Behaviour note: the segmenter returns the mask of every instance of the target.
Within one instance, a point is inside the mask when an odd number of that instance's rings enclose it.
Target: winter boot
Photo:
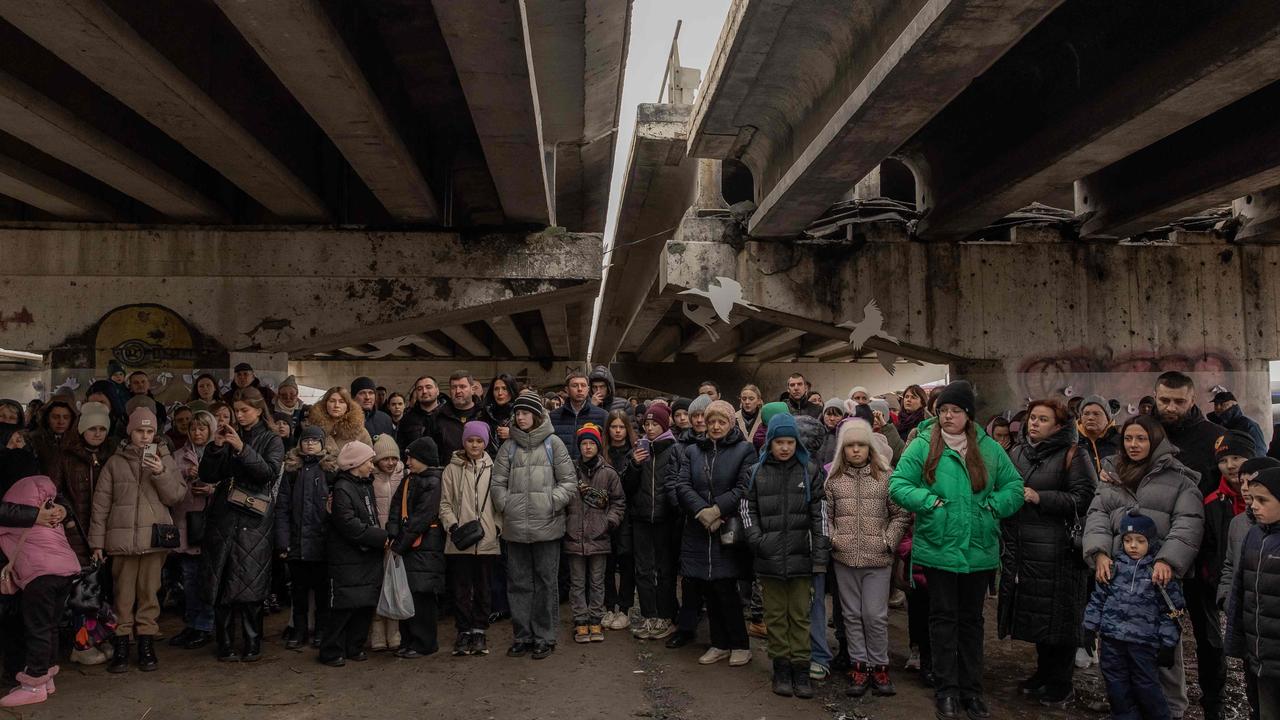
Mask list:
[[[384,623],[381,617],[375,616],[371,628],[369,638],[369,650],[376,652],[385,651],[387,648],[387,640]]]
[[[0,700],[0,707],[15,707],[45,702],[48,698],[47,683],[51,677],[47,674],[39,677],[32,677],[24,672],[15,674],[20,686],[14,688]]]
[[[896,694],[896,689],[889,677],[887,665],[877,665],[872,669],[871,676],[871,681],[873,693],[878,696],[891,696]]]
[[[795,697],[802,699],[814,698],[814,688],[809,673],[809,660],[792,662],[791,664],[793,688]]]
[[[229,606],[215,606],[215,637],[217,648],[217,660],[224,662],[239,662],[239,656],[233,648],[235,612]]]
[[[773,667],[772,692],[778,695],[789,697],[794,694],[793,681],[793,672],[791,663],[786,658],[773,658]]]
[[[264,607],[260,604],[244,605],[241,610],[241,623],[243,647],[241,658],[242,662],[253,662],[261,658],[262,628]]]
[[[158,659],[155,652],[154,645],[154,638],[151,636],[138,636],[138,661],[139,669],[145,672],[154,671],[158,669]]]
[[[850,697],[863,697],[869,689],[871,680],[868,666],[862,662],[857,662],[849,672],[850,685],[845,694]]]
[[[107,667],[108,673],[122,673],[127,672],[128,668],[130,640],[128,636],[117,636],[112,636],[111,641],[113,648],[113,653]]]
[[[56,693],[56,686],[54,680],[55,676],[59,673],[60,667],[56,665],[49,667],[47,674],[49,679],[46,685],[47,694],[51,696]]]

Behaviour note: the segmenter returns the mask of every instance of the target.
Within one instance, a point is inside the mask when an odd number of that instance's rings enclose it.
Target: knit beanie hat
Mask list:
[[[301,442],[307,440],[314,440],[323,444],[326,436],[323,428],[317,425],[307,425],[303,430],[298,441]]]
[[[691,415],[698,414],[705,414],[706,410],[710,405],[712,401],[709,395],[701,394],[694,399],[689,403],[688,411]]]
[[[597,455],[603,448],[603,438],[601,428],[597,425],[593,423],[586,423],[575,433],[575,439],[579,447],[583,441],[591,441],[595,443],[597,447]]]
[[[488,424],[482,421],[474,420],[463,425],[462,438],[464,442],[470,438],[477,437],[482,439],[486,445],[490,442],[490,430]]]
[[[545,410],[539,397],[535,393],[529,392],[524,392],[512,402],[512,407],[513,419],[515,411],[524,410],[530,412],[534,415],[535,421],[534,426],[539,425],[544,414]]]
[[[789,414],[778,414],[769,423],[765,442],[759,459],[763,461],[770,455],[772,442],[779,438],[791,438],[796,439],[797,443],[795,456],[802,465],[808,465],[809,459],[809,452],[800,441],[799,431],[796,422],[796,418]]]
[[[1266,488],[1275,497],[1280,498],[1280,467],[1272,467],[1263,470],[1250,482],[1251,486],[1260,485]]]
[[[1256,453],[1255,445],[1250,435],[1242,431],[1236,430],[1229,430],[1218,438],[1215,444],[1215,457],[1220,460],[1225,457],[1233,455],[1251,459]]]
[[[734,421],[735,412],[731,404],[722,400],[717,400],[710,403],[704,413],[704,418],[709,420],[712,415],[718,415],[723,417],[730,422]]]
[[[136,407],[129,415],[127,430],[131,434],[134,430],[148,428],[158,431],[156,416],[154,412],[146,407]]]
[[[783,402],[777,401],[764,404],[761,410],[761,421],[767,425],[774,417],[780,414],[790,414],[789,407]]]
[[[869,406],[873,412],[879,411],[887,423],[889,421],[891,412],[889,404],[885,399],[876,398],[871,400]]]
[[[1080,407],[1081,412],[1083,413],[1084,408],[1090,405],[1096,405],[1102,410],[1108,421],[1113,420],[1113,414],[1108,401],[1099,395],[1090,395],[1085,397]]]
[[[360,441],[353,441],[345,444],[341,449],[338,456],[338,466],[340,470],[346,471],[354,469],[375,458],[376,453],[370,446]]]
[[[836,448],[837,459],[843,458],[843,449],[847,444],[855,442],[868,445],[872,450],[872,460],[883,470],[887,471],[891,469],[892,452],[884,436],[874,432],[871,425],[866,421],[860,418],[850,417],[842,422],[838,430],[838,440]]]
[[[278,385],[277,389],[288,387],[294,387],[295,389],[298,387],[296,379],[294,375],[289,375]]]
[[[361,376],[353,380],[350,385],[350,394],[354,397],[360,392],[366,390],[376,390],[376,382],[370,378],[365,376]]]
[[[838,412],[842,417],[850,413],[849,412],[844,401],[834,398],[824,402],[822,414],[824,415],[833,410]]]
[[[941,408],[945,404],[955,405],[967,414],[971,420],[976,416],[976,398],[975,393],[970,383],[964,380],[957,380],[946,386],[938,396],[935,409]]]
[[[440,465],[438,448],[433,439],[424,436],[410,443],[406,451],[409,456],[429,467],[435,467]]]
[[[677,397],[673,401],[671,405],[672,414],[679,411],[683,410],[687,412],[690,410],[691,403],[691,399]]]
[[[110,418],[107,406],[99,402],[87,402],[82,404],[80,411],[80,417],[77,426],[77,431],[82,434],[95,426],[110,429]]]
[[[806,415],[793,416],[796,424],[798,442],[812,455],[820,450],[827,436],[826,427],[818,420]]]
[[[1121,524],[1121,536],[1131,533],[1137,533],[1143,535],[1147,539],[1149,543],[1154,542],[1157,538],[1157,533],[1156,526],[1153,520],[1145,515],[1136,510],[1131,510],[1129,514],[1122,519]]]
[[[107,369],[107,373],[109,377],[118,373],[124,373],[125,369],[121,363],[114,359],[108,360]]]
[[[1256,474],[1271,468],[1280,468],[1280,460],[1270,457],[1265,456],[1263,457],[1251,458],[1241,465],[1239,472],[1240,476]]]
[[[849,391],[848,397],[851,401],[854,395],[860,392],[870,397],[870,393],[865,386],[855,386]]]
[[[157,406],[154,399],[146,395],[135,395],[128,400],[125,406],[126,414],[131,416],[134,411],[139,408],[144,408],[150,410],[154,416]]]
[[[374,444],[375,460],[381,460],[387,458],[400,458],[400,450],[390,433],[380,434]]]
[[[667,432],[670,428],[671,424],[671,411],[665,406],[658,404],[652,404],[646,412],[643,419],[657,423],[662,429],[663,432]]]

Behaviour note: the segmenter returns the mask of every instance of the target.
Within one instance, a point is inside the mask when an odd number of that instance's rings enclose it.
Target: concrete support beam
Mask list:
[[[540,308],[540,312],[549,344],[555,357],[562,358],[571,358],[571,351],[569,337],[568,321],[565,307],[561,305],[551,305]]]
[[[365,376],[371,377],[379,384],[408,395],[419,375],[432,375],[442,381],[461,366],[455,360],[442,360],[419,359],[406,361],[396,360],[296,360],[288,362],[288,372],[296,377],[299,384],[311,387],[326,388],[338,385],[346,387],[354,377]],[[537,388],[562,388],[565,374],[571,369],[580,369],[581,363],[563,361],[547,363],[529,362],[514,363],[510,360],[468,359],[463,366],[485,382],[500,372],[510,373],[524,384]]]
[[[507,221],[555,225],[553,198],[547,179],[541,117],[536,80],[530,60],[524,3],[505,0],[474,0],[467,2],[452,0],[433,0],[433,7],[455,66]]]
[[[620,349],[621,351],[634,353],[643,345],[658,325],[666,320],[672,301],[668,298],[657,296],[651,292],[633,321]],[[593,355],[599,357],[598,353]]]
[[[441,331],[469,354],[476,357],[487,357],[491,355],[489,348],[466,327],[459,325],[440,328]]]
[[[214,222],[225,221],[225,215],[217,205],[183,182],[97,129],[91,124],[7,73],[0,72],[0,129],[24,142],[176,220]]]
[[[406,340],[412,345],[430,354],[445,357],[451,356],[450,350],[442,344],[426,335],[418,334],[406,336]]]
[[[15,159],[0,155],[0,195],[8,196],[56,216],[77,220],[106,220],[115,216],[115,211],[107,204]]]
[[[392,118],[374,92],[319,0],[282,0],[263,3],[257,0],[216,0],[219,7],[281,81],[329,137],[393,219],[405,222],[436,222],[439,218],[438,203],[416,160],[404,142]]]
[[[1077,182],[1077,213],[1087,218],[1081,227],[1081,235],[1129,236],[1217,206],[1225,205],[1255,189],[1280,185],[1280,126],[1271,115],[1280,101],[1280,84],[1275,84],[1227,107],[1210,116]]]
[[[618,352],[642,308],[659,271],[660,259],[665,242],[673,236],[685,213],[693,203],[696,191],[697,161],[688,159],[685,151],[689,106],[645,104],[638,107],[636,124],[622,190],[614,236],[606,256],[608,268],[604,278],[598,319],[592,349],[592,362],[608,362]]]
[[[767,358],[771,352],[778,352],[781,347],[798,339],[804,334],[803,330],[783,327],[772,331],[742,347],[738,353],[742,355],[753,355]]]
[[[944,379],[947,366],[931,365],[924,366],[902,365],[892,377],[876,363],[815,363],[767,362],[738,360],[716,363],[680,361],[678,374],[670,363],[615,362],[610,367],[618,382],[661,392],[689,396],[696,392],[696,383],[704,379],[714,380],[720,385],[723,395],[735,399],[740,388],[748,383],[758,385],[766,401],[774,400],[785,390],[788,376],[798,370],[824,398],[846,397],[851,387],[862,385],[874,394],[901,390],[911,384],[925,384]]]
[[[531,354],[527,343],[512,319],[508,316],[499,316],[491,318],[487,321],[490,328],[510,353],[517,357],[527,357]]]
[[[173,138],[281,219],[316,221],[326,219],[329,214],[320,199],[274,155],[101,0],[0,0],[2,17]]]
[[[1280,186],[1275,186],[1240,197],[1232,202],[1232,214],[1241,225],[1235,236],[1236,242],[1280,242]]]
[[[1273,3],[1212,3],[1202,6],[1139,3],[1115,5],[1102,12],[1086,3],[1067,3],[905,147],[902,154],[918,175],[918,206],[924,212],[916,231],[921,238],[941,240],[967,237],[1010,212],[1057,194],[1076,180],[1098,172],[1280,79],[1280,5]],[[1182,155],[1174,161],[1198,164],[1203,157]],[[1151,22],[1151,12],[1162,13],[1161,22]],[[1132,42],[1134,32],[1145,33],[1141,42]]]

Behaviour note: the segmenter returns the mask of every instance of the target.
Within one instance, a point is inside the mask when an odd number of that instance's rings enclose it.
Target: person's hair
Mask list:
[[[430,375],[423,375],[416,378],[413,384],[415,387],[420,381],[424,379],[428,379],[432,380],[433,384],[439,384],[434,377]]]
[[[635,426],[627,412],[622,410],[609,411],[604,428],[605,436],[604,440],[607,446],[611,441],[609,436],[610,430],[610,426],[616,421],[621,422],[626,429],[628,446],[634,446],[637,441],[637,434]]]
[[[966,424],[963,432],[967,440],[967,447],[965,455],[965,465],[969,476],[971,489],[975,493],[985,488],[987,477],[987,468],[980,452],[978,439],[976,435],[975,424],[971,419],[966,419]],[[935,426],[931,435],[923,475],[928,485],[932,486],[936,480],[936,472],[946,444],[942,436],[941,424]]]
[[[564,385],[567,388],[572,380],[580,378],[586,380],[590,386],[590,378],[585,372],[574,370],[576,371],[571,371],[565,376]]]
[[[192,385],[189,400],[200,400],[198,389],[201,380],[208,378],[213,383],[214,391],[213,395],[215,399],[219,396],[220,387],[217,379],[210,373],[206,372],[198,375],[195,379]]]
[[[1127,420],[1122,427],[1120,433],[1121,450],[1117,453],[1116,468],[1120,484],[1130,490],[1135,490],[1138,485],[1148,472],[1156,450],[1166,440],[1166,434],[1161,424],[1154,417],[1147,415],[1136,415]],[[1123,447],[1123,437],[1129,426],[1137,424],[1146,431],[1150,442],[1148,456],[1141,461],[1132,461]]]
[[[998,427],[1003,427],[1008,428],[1010,424],[1010,421],[1002,415],[994,415],[988,423],[988,433],[990,434],[991,430]]]
[[[1041,407],[1047,408],[1054,418],[1057,425],[1064,426],[1070,423],[1070,414],[1062,401],[1056,398],[1043,398],[1036,400],[1032,400],[1028,405],[1026,409],[1028,414],[1036,408]]]
[[[932,413],[936,413],[936,400],[942,393],[944,388],[940,386],[931,389],[926,397],[925,406],[928,412]]]
[[[250,386],[236,390],[232,398],[232,402],[242,402],[260,411],[262,415],[259,420],[266,420],[271,418],[271,412],[267,405],[261,392],[257,387]]]
[[[135,370],[127,376],[126,380],[130,380],[134,377],[140,375],[145,376],[149,376],[146,372],[142,370]]]
[[[793,379],[799,379],[804,380],[807,384],[807,380],[803,374],[799,372],[794,372],[788,376],[788,380]]]
[[[471,372],[467,370],[457,370],[450,374],[449,381],[451,385],[453,381],[466,379],[470,384],[475,381],[475,379]]]
[[[210,434],[210,439],[212,439],[212,433],[217,430],[216,423],[216,416],[206,410],[204,411],[193,413],[192,422],[191,420],[192,425],[199,424],[206,427]],[[214,425],[210,427],[207,417],[214,417]],[[188,433],[192,430],[189,426]]]
[[[182,404],[177,404],[173,409],[171,413],[171,419],[176,418],[178,414],[183,412],[194,413],[189,406]]]
[[[486,407],[495,403],[493,387],[498,381],[502,381],[505,385],[509,395],[508,406],[521,394],[522,389],[518,381],[510,373],[500,372],[489,382],[483,400],[482,405]]]
[[[406,405],[408,404],[408,400],[406,396],[402,393],[397,391],[393,391],[388,394],[384,403],[384,407],[388,405],[392,399],[398,397],[405,401]]]
[[[716,391],[717,395],[721,394],[721,390],[719,384],[712,380],[704,380],[699,383],[698,387],[699,389],[704,386],[710,386]]]
[[[360,439],[360,431],[364,429],[364,411],[353,399],[347,387],[335,386],[327,389],[318,402],[311,406],[306,419],[306,424],[320,426],[326,434],[340,443]],[[347,404],[347,411],[342,418],[330,418],[326,408],[327,402],[333,395],[337,395]]]
[[[207,409],[208,412],[216,417],[219,410],[226,408],[230,412],[232,410],[229,403],[218,400],[210,403]]]
[[[739,396],[743,392],[750,391],[754,393],[758,399],[763,399],[760,389],[754,384],[746,384],[740,389]]]
[[[1175,371],[1168,371],[1160,375],[1157,379],[1156,386],[1163,386],[1170,389],[1178,389],[1191,388],[1193,391],[1195,387],[1194,381],[1191,377],[1181,372]]]

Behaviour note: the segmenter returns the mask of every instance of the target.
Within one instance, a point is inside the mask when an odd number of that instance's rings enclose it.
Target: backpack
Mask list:
[[[553,459],[552,438],[555,435],[550,435],[544,439],[543,445],[548,461],[549,466],[554,468],[555,464]],[[507,453],[509,462],[514,462],[516,451],[516,443],[509,440],[502,446],[509,449]]]

